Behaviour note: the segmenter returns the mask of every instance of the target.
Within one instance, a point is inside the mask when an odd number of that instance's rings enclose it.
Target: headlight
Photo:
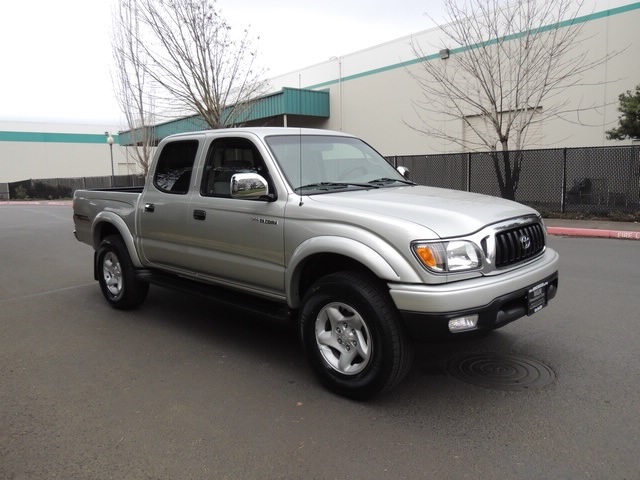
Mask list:
[[[469,241],[455,240],[453,241],[430,243],[416,243],[412,244],[412,248],[416,256],[425,267],[434,272],[443,273],[465,271],[478,269],[482,267],[481,253],[476,245]]]

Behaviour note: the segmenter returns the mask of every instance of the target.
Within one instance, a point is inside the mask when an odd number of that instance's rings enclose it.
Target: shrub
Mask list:
[[[29,198],[27,190],[24,186],[25,185],[19,185],[15,190],[15,195],[16,199],[23,200],[25,200]]]

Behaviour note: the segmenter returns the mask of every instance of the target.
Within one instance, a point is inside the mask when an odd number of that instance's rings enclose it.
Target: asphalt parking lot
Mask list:
[[[205,479],[395,479],[640,479],[640,262],[640,242],[610,239],[550,237],[550,245],[561,253],[560,294],[540,313],[509,325],[487,337],[419,345],[414,366],[405,382],[390,394],[370,402],[355,402],[330,394],[317,383],[305,363],[294,332],[286,325],[220,307],[213,301],[152,287],[148,300],[140,309],[130,312],[115,311],[106,304],[92,278],[92,249],[73,238],[70,206],[0,205],[0,263],[4,277],[0,291],[0,479]]]

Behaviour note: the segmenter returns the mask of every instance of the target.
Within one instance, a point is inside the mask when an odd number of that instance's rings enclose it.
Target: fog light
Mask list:
[[[472,330],[476,329],[479,317],[478,313],[473,315],[465,316],[452,319],[448,322],[448,327],[451,333],[455,333]]]

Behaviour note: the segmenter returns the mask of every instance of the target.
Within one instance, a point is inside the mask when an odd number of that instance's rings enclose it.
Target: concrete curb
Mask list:
[[[557,227],[547,227],[548,233],[552,235],[565,236],[580,237],[603,238],[621,239],[636,240],[640,240],[640,231],[628,231],[599,229],[579,228]]]

